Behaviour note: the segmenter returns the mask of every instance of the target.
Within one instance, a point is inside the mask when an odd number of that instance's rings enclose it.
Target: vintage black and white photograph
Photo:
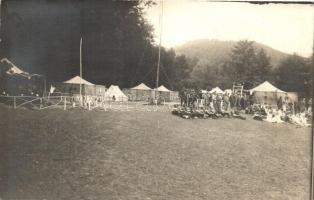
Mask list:
[[[184,0],[0,0],[0,200],[302,200],[313,199],[313,143],[312,128],[314,5],[306,2],[231,2]]]

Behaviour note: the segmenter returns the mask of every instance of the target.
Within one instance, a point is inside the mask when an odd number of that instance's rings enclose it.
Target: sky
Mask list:
[[[162,27],[162,45],[169,48],[183,44],[186,42],[198,39],[207,39],[230,40],[236,41],[245,39],[259,42],[286,53],[295,53],[308,57],[312,54],[313,46],[314,5],[288,4],[276,4],[260,5],[245,3],[216,2],[200,1],[176,0],[164,0],[163,5],[162,26],[159,25],[162,7],[160,1],[154,6],[145,10],[146,18],[154,27],[155,42],[159,44],[160,27]]]

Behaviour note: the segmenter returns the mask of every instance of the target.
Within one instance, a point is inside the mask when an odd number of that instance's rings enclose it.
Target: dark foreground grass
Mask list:
[[[116,111],[48,110],[43,111],[15,110],[0,107],[0,199],[98,199],[179,200],[216,199],[222,200],[271,199],[285,199],[301,200],[309,198],[310,169],[310,128],[298,128],[294,125],[274,124],[251,120],[228,119],[210,120],[185,120],[164,112],[127,111],[123,112]]]

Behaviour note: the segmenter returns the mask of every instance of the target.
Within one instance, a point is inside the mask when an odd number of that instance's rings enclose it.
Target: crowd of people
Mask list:
[[[265,104],[254,104],[246,109],[246,113],[253,114],[253,119],[275,123],[285,123],[283,122],[294,124],[301,126],[311,126],[312,118],[312,97],[307,102],[305,98],[298,102],[293,102],[286,100],[288,99],[279,98],[277,102],[277,106],[272,106]]]
[[[239,93],[234,94],[230,94],[225,93],[221,94],[215,93],[206,93],[204,94],[199,94],[193,98],[188,94],[180,98],[187,98],[185,99],[181,100],[181,104],[174,107],[171,113],[186,119],[190,119],[209,118],[216,119],[224,117],[232,117],[242,119],[247,119],[243,114],[251,114],[255,120],[258,120],[275,123],[283,123],[285,122],[299,125],[300,126],[311,126],[312,116],[312,99],[307,100],[303,99],[297,102],[293,102],[287,97],[283,98],[279,97],[276,105],[260,104],[255,104],[251,95],[243,95]]]
[[[191,98],[189,94],[182,98],[187,98],[185,99],[181,100],[181,104],[177,106],[173,109],[172,113],[187,119],[194,118],[211,118],[215,119],[223,117],[233,117],[241,119],[245,119],[245,117],[241,114],[241,110],[245,109],[249,102],[247,98],[238,94],[233,94],[229,95],[226,93],[222,94],[218,93],[206,93],[202,94],[200,93],[197,97]]]

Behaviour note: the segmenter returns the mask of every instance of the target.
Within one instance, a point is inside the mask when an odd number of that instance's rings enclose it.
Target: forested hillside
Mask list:
[[[189,57],[194,58],[198,58],[201,64],[211,65],[218,64],[225,62],[228,58],[230,54],[232,49],[237,42],[237,41],[208,40],[204,39],[199,39],[201,40],[196,40],[188,42],[180,46],[175,47],[176,54],[184,54]],[[282,60],[288,56],[288,54],[281,52],[261,43],[254,42],[253,45],[256,48],[263,48],[271,60],[271,64],[275,69]]]

